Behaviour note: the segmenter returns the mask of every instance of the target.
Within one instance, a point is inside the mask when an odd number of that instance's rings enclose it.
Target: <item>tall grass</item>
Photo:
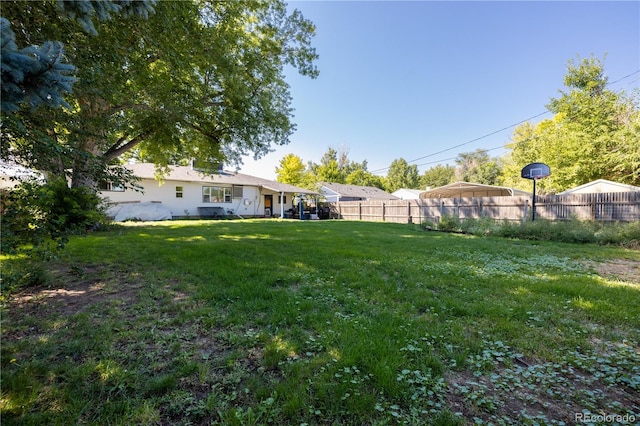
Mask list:
[[[502,222],[487,218],[474,219],[476,218],[462,219],[457,217],[445,216],[440,219],[439,223],[426,222],[422,226],[448,232],[460,232],[480,236],[486,236],[491,235],[500,237],[547,241],[555,241],[569,243],[593,243],[605,245],[610,244],[628,247],[640,247],[640,222],[618,223],[604,223],[589,221],[572,220],[566,221],[553,221],[542,219],[538,219],[534,221],[520,222],[506,221]]]

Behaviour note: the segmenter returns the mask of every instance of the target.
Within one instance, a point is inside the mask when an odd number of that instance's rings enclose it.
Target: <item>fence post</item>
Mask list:
[[[358,217],[361,222],[362,219],[362,204],[360,201],[358,204]]]
[[[525,201],[524,199],[523,210],[523,214],[522,221],[524,224],[527,220],[528,214],[528,207],[529,201],[527,198]]]
[[[385,219],[385,204],[386,203],[382,202],[382,220],[384,223]]]
[[[407,201],[407,214],[408,218],[407,219],[407,223],[411,224],[413,222],[411,212],[411,202],[409,201]]]

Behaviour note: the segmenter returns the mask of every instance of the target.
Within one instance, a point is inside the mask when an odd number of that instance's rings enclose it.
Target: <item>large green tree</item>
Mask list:
[[[392,161],[384,181],[386,191],[393,192],[401,188],[414,189],[418,189],[420,185],[420,179],[417,165],[413,164],[409,165],[405,159],[401,158]]]
[[[564,82],[566,88],[560,92],[560,97],[552,99],[547,107],[554,115],[551,119],[544,120],[537,124],[526,123],[515,129],[511,143],[506,147],[510,150],[505,157],[502,180],[505,185],[530,189],[530,182],[520,178],[521,168],[532,162],[543,162],[551,167],[551,176],[538,182],[543,192],[557,192],[601,178],[632,184],[640,184],[640,135],[638,131],[640,120],[637,97],[608,89],[608,81],[605,75],[603,62],[599,58],[592,57],[569,61]]]
[[[420,184],[423,189],[429,187],[433,188],[442,186],[446,185],[455,181],[455,167],[448,165],[437,165],[425,171],[420,178]]]
[[[455,177],[458,181],[471,182],[489,185],[495,185],[498,181],[501,169],[500,163],[498,158],[493,158],[488,154],[487,150],[479,149],[475,151],[459,154],[455,160],[456,164],[455,171]]]
[[[318,181],[321,182],[345,183],[346,176],[344,168],[341,168],[338,159],[338,152],[334,149],[330,147],[323,156],[319,165],[313,165],[311,167],[315,174]]]
[[[604,161],[612,167],[607,172],[607,177],[613,180],[636,185],[640,185],[640,108],[634,108],[634,105],[639,105],[640,93],[636,92],[633,99],[626,104],[626,110],[622,108],[619,118],[623,124],[620,128],[615,131],[612,136],[613,141],[613,145],[609,151],[604,155]]]
[[[366,160],[361,163],[359,167],[349,173],[345,179],[345,183],[351,185],[374,187],[381,189],[384,189],[384,185],[383,178],[379,176],[375,175],[369,171],[368,172],[367,162]]]
[[[317,182],[347,183],[347,177],[354,172],[358,170],[367,170],[367,164],[366,160],[361,163],[354,162],[348,158],[348,150],[344,147],[339,151],[332,147],[329,147],[322,157],[319,164],[310,161],[307,169],[315,178]]]
[[[261,157],[274,145],[286,144],[295,127],[292,121],[291,96],[283,75],[285,66],[292,66],[304,75],[315,77],[318,72],[313,63],[317,56],[310,44],[315,27],[296,10],[289,14],[284,3],[277,0],[222,2],[212,1],[158,2],[147,20],[136,14],[125,14],[116,19],[90,21],[94,28],[87,27],[87,20],[70,19],[57,8],[54,2],[3,2],[2,14],[12,25],[17,46],[40,45],[49,40],[61,41],[67,59],[76,69],[72,94],[65,98],[70,108],[39,108],[34,110],[27,104],[16,112],[3,111],[3,156],[9,156],[23,164],[58,176],[70,171],[74,187],[95,183],[95,176],[124,154],[137,150],[140,155],[162,167],[179,158],[195,158],[201,164],[238,163],[245,154]]]
[[[293,185],[300,186],[305,183],[305,166],[302,160],[299,156],[290,153],[281,159],[278,167],[276,167],[277,180],[278,182],[287,183]]]
[[[319,164],[310,160],[305,167],[301,158],[293,154],[287,154],[281,159],[276,171],[278,181],[292,184],[311,189],[317,189],[319,182],[326,182],[375,187],[384,189],[383,179],[369,172],[367,161],[357,162],[348,159],[348,151],[344,148],[338,151],[330,146],[322,157]]]

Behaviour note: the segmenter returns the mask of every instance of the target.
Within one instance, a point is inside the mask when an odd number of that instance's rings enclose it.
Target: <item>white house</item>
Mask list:
[[[423,190],[402,188],[397,190],[390,194],[397,197],[402,200],[409,200],[420,199],[420,194],[424,191],[421,191]]]
[[[389,200],[397,200],[399,198],[380,189],[375,187],[362,186],[342,184],[326,182],[320,182],[320,191],[328,202],[347,201],[374,200],[372,199]]]
[[[206,174],[188,166],[169,166],[170,172],[160,180],[156,179],[155,165],[150,163],[127,164],[126,167],[140,179],[138,183],[144,191],[126,189],[105,183],[101,184],[101,194],[111,206],[122,206],[135,203],[145,203],[160,204],[169,211],[172,218],[205,217],[224,215],[228,212],[244,217],[285,217],[288,210],[296,208],[294,198],[295,194],[316,194],[316,192],[306,189],[244,174],[223,171],[215,174]]]
[[[570,194],[600,193],[623,192],[635,192],[640,191],[640,187],[620,183],[603,179],[598,179],[579,186],[559,193],[559,195]]]

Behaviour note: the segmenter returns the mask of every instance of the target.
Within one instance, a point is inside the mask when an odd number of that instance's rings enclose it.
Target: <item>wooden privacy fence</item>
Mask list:
[[[407,200],[384,200],[350,201],[329,203],[331,211],[330,217],[336,219],[406,223],[420,223],[427,220],[437,223],[442,216],[450,216],[462,219],[487,217],[496,220],[520,221],[531,220],[531,197],[517,196],[494,197],[450,198]],[[552,220],[566,220],[573,219],[603,221],[623,221],[627,222],[640,220],[640,192],[581,194],[536,196],[536,217]]]

